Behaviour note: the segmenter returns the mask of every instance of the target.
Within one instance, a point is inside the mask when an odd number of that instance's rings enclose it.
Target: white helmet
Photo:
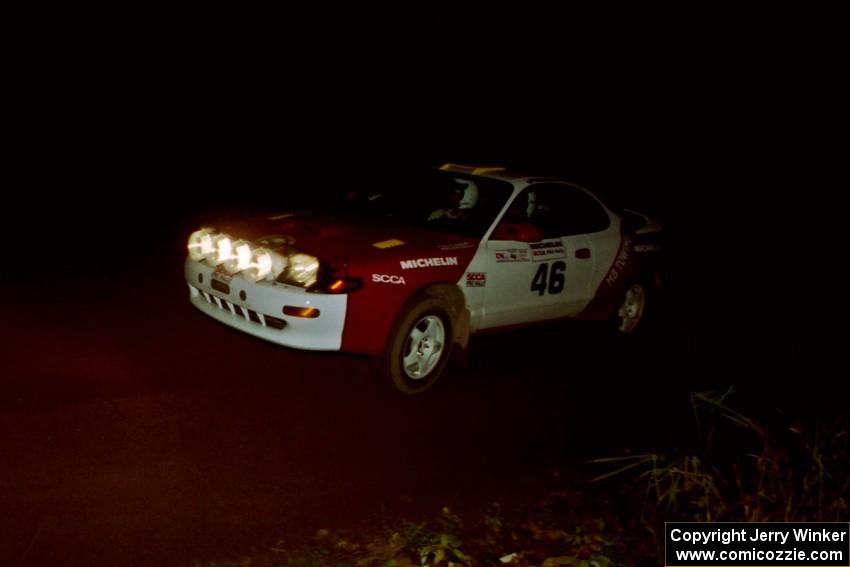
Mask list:
[[[462,190],[463,192],[458,207],[459,210],[471,209],[477,204],[479,191],[477,185],[472,181],[461,179],[456,179],[456,181],[460,186],[458,190]]]

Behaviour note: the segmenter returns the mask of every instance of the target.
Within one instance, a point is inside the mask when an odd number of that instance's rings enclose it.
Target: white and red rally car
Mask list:
[[[567,318],[613,319],[621,333],[632,333],[645,317],[648,291],[655,275],[660,225],[646,216],[630,211],[615,211],[587,189],[558,179],[515,175],[502,169],[447,164],[421,178],[387,187],[354,188],[336,205],[322,210],[273,214],[218,229],[204,228],[190,235],[185,271],[193,306],[223,323],[272,342],[301,349],[339,351],[367,354],[375,359],[379,373],[401,392],[411,394],[426,390],[443,371],[454,344],[465,348],[470,335],[481,331]]]

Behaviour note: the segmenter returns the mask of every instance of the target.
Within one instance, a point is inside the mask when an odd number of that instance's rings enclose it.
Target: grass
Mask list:
[[[700,448],[676,449],[599,459],[593,463],[614,468],[597,476],[594,481],[599,482],[623,479],[641,486],[646,498],[644,512],[646,520],[733,521],[847,521],[850,490],[850,430],[846,413],[834,412],[792,416],[785,414],[767,415],[760,419],[746,414],[733,406],[734,387],[720,392],[700,392],[690,395],[696,429],[703,440]]]
[[[232,566],[287,567],[366,567],[483,566],[596,567],[656,565],[663,561],[663,521],[846,521],[850,515],[850,425],[844,409],[792,412],[776,410],[744,411],[734,389],[691,393],[695,443],[691,446],[639,452],[596,459],[592,466],[605,468],[589,484],[553,485],[543,480],[533,483],[540,492],[521,494],[510,506],[494,502],[479,503],[462,514],[445,507],[425,518],[382,518],[355,532],[320,530],[312,540],[285,549],[275,548],[236,563],[195,563],[196,567]]]
[[[549,490],[530,496],[524,504],[505,510],[499,503],[491,502],[462,516],[446,507],[431,516],[416,522],[405,519],[384,519],[376,529],[353,532],[320,530],[312,541],[287,549],[275,548],[242,562],[228,563],[195,563],[193,567],[208,567],[228,565],[270,567],[366,567],[511,566],[520,567],[539,566],[606,567],[635,564],[628,558],[636,552],[632,542],[626,542],[622,535],[632,533],[632,528],[587,513],[588,509],[605,509],[591,504],[586,490],[573,488],[565,490]]]

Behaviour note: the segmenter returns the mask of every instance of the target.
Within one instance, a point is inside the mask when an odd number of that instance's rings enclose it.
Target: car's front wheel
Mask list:
[[[399,319],[393,330],[387,352],[377,361],[379,374],[393,387],[404,394],[417,394],[429,388],[438,378],[447,364],[452,346],[453,328],[452,319],[443,301],[434,297],[425,297],[414,302]]]

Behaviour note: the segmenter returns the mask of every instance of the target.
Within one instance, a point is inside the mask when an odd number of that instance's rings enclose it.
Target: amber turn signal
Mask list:
[[[288,305],[283,307],[283,314],[285,315],[304,318],[317,318],[321,312],[318,309],[310,307],[302,307],[290,306]]]

